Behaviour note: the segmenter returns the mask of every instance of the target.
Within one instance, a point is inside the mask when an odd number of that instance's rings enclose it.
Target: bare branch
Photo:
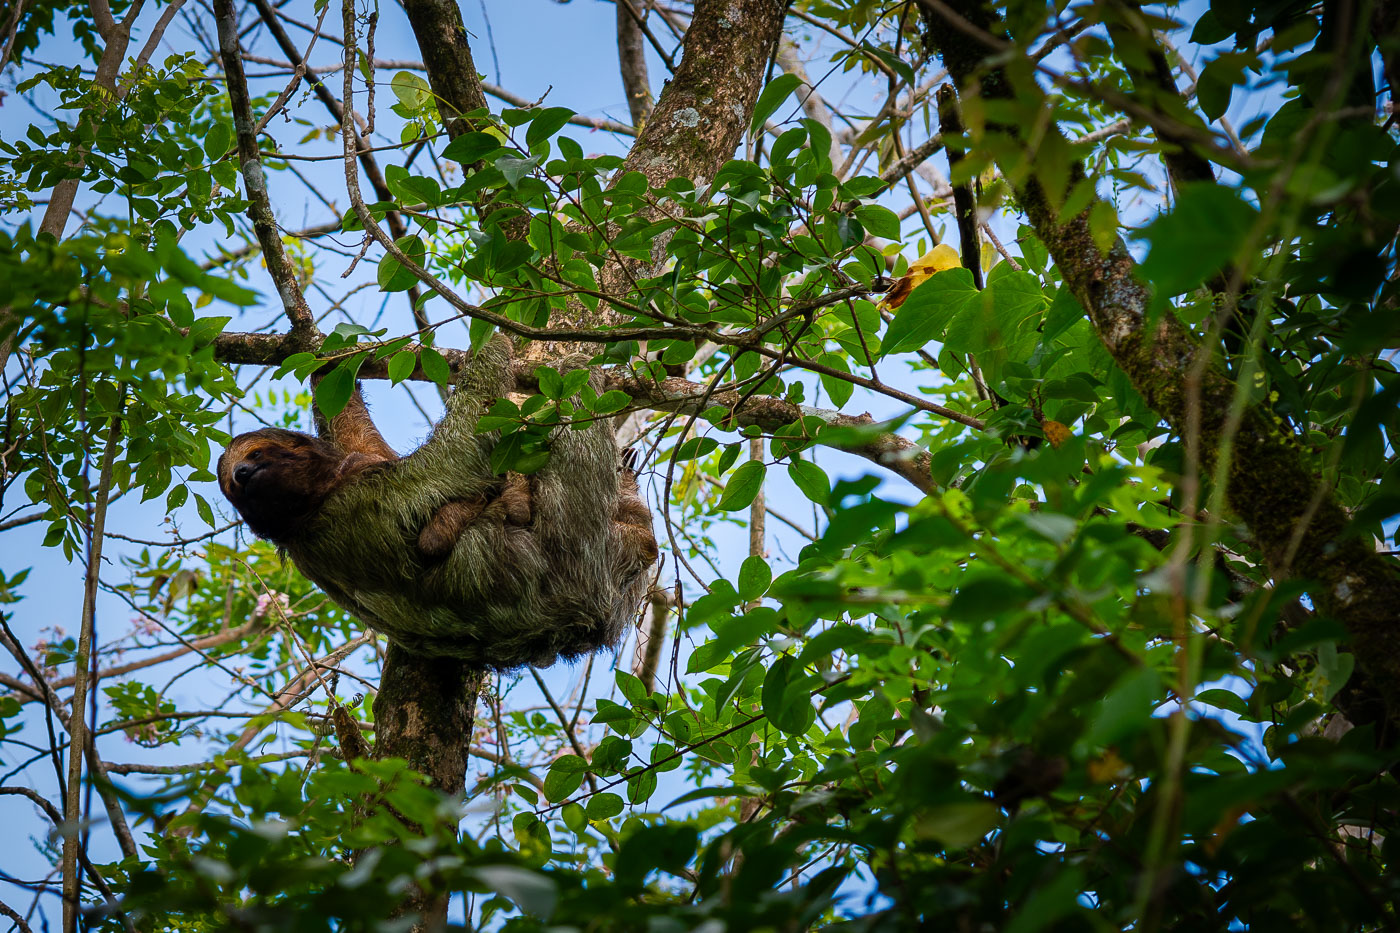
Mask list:
[[[634,128],[641,128],[650,116],[654,103],[650,85],[643,42],[644,17],[638,13],[631,0],[616,0],[616,29],[620,71]]]
[[[78,867],[82,835],[78,830],[82,814],[82,765],[90,738],[87,723],[89,679],[96,614],[96,599],[103,547],[103,530],[105,526],[116,450],[119,444],[122,423],[119,417],[112,416],[103,451],[88,537],[83,606],[76,654],[74,658],[74,690],[70,708],[68,728],[70,738],[66,795],[64,801],[65,830],[62,849],[65,933],[76,932],[80,894]]]
[[[270,203],[265,176],[256,139],[247,82],[240,53],[236,17],[232,0],[215,0],[215,13],[222,61],[227,81],[245,190],[249,201],[248,215],[263,253],[264,259],[295,337],[305,339],[316,333],[314,318],[282,245],[279,230]]]

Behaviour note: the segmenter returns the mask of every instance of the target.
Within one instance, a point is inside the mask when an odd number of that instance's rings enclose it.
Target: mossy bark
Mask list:
[[[464,794],[468,756],[478,696],[487,676],[485,672],[457,659],[428,657],[412,654],[391,642],[373,705],[376,729],[374,756],[378,759],[401,758],[429,779],[431,786],[452,798]],[[437,930],[445,928],[449,895],[431,896],[416,889],[404,902],[401,913],[420,915],[414,930]]]
[[[776,52],[787,5],[777,0],[697,0],[690,28],[686,32],[683,57],[615,178],[641,171],[652,185],[659,185],[682,176],[700,183],[711,178],[732,157],[745,136],[769,64]],[[610,295],[625,290],[625,283],[641,264],[612,263],[603,269],[601,283]],[[653,261],[662,260],[669,237],[658,237],[652,248]]]
[[[1151,318],[1149,289],[1137,276],[1136,264],[1120,241],[1105,253],[1097,246],[1089,225],[1089,208],[1064,221],[1058,207],[1085,175],[1077,162],[1056,183],[1039,175],[1023,126],[987,124],[988,135],[998,137],[990,146],[1004,174],[1014,182],[1019,203],[1054,259],[1064,281],[1082,305],[1106,348],[1148,404],[1180,433],[1196,432],[1205,472],[1215,471],[1221,451],[1227,451],[1226,494],[1229,506],[1252,532],[1275,579],[1299,577],[1313,582],[1309,593],[1318,610],[1341,621],[1349,631],[1362,670],[1390,711],[1384,718],[1395,721],[1400,707],[1400,567],[1348,532],[1348,517],[1267,412],[1247,406],[1236,427],[1229,417],[1238,386],[1216,367],[1206,368],[1193,398],[1186,377],[1205,350],[1169,310]],[[930,9],[925,12],[930,41],[940,52],[961,94],[1023,101],[1042,92],[1028,76],[1012,81],[1006,65],[984,68],[1003,29],[990,8],[968,0],[950,0],[961,23]],[[1068,143],[1053,125],[1043,130],[1037,148],[1062,147]],[[1380,704],[1359,704],[1348,713],[1370,720],[1379,718]]]

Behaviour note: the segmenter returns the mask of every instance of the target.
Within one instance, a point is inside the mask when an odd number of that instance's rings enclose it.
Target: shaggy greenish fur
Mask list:
[[[646,589],[645,562],[625,542],[614,518],[619,502],[619,455],[610,426],[599,421],[582,431],[564,427],[553,432],[549,463],[531,478],[532,523],[523,527],[485,519],[468,525],[445,560],[426,561],[414,546],[420,530],[439,507],[452,500],[494,496],[503,478],[493,474],[488,460],[499,435],[473,433],[479,417],[490,402],[513,390],[510,344],[499,336],[482,348],[460,377],[444,417],[427,442],[407,458],[374,466],[333,492],[284,547],[296,566],[339,604],[414,653],[463,658],[476,665],[498,669],[549,665],[559,656],[569,659],[618,643]]]

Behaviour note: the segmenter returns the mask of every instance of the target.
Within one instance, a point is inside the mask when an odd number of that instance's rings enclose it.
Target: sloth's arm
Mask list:
[[[491,473],[489,461],[490,439],[475,435],[476,425],[491,403],[513,388],[511,343],[505,336],[497,335],[481,347],[457,377],[455,389],[447,401],[446,413],[422,446],[394,466],[407,482],[420,484],[450,498],[469,498],[482,495],[500,480]]]
[[[652,525],[652,516],[640,493],[636,471],[636,450],[630,449],[623,452],[623,462],[619,472],[619,499],[613,519],[621,540],[623,554],[628,563],[648,567],[655,563],[659,552]]]
[[[318,433],[332,440],[349,454],[361,454],[374,461],[398,460],[398,455],[388,444],[373,422],[358,383],[345,407],[323,430],[318,418]]]

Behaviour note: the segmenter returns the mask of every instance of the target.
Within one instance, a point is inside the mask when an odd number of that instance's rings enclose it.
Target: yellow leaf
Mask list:
[[[981,243],[981,262],[984,273],[989,273],[1000,259],[1000,255],[989,240],[983,240]]]
[[[958,267],[962,263],[957,250],[945,243],[936,246],[923,256],[911,264],[910,271],[923,271],[930,275],[936,272]]]
[[[1072,436],[1072,431],[1062,423],[1051,420],[1045,420],[1040,424],[1046,437],[1054,448],[1058,448]]]
[[[1110,748],[1101,758],[1089,762],[1087,768],[1088,776],[1093,783],[1109,783],[1123,778],[1130,773],[1130,767]]]
[[[906,274],[898,280],[886,295],[880,306],[889,310],[894,310],[901,306],[911,292],[935,273],[958,267],[962,264],[957,250],[946,244],[940,244],[911,264]]]

